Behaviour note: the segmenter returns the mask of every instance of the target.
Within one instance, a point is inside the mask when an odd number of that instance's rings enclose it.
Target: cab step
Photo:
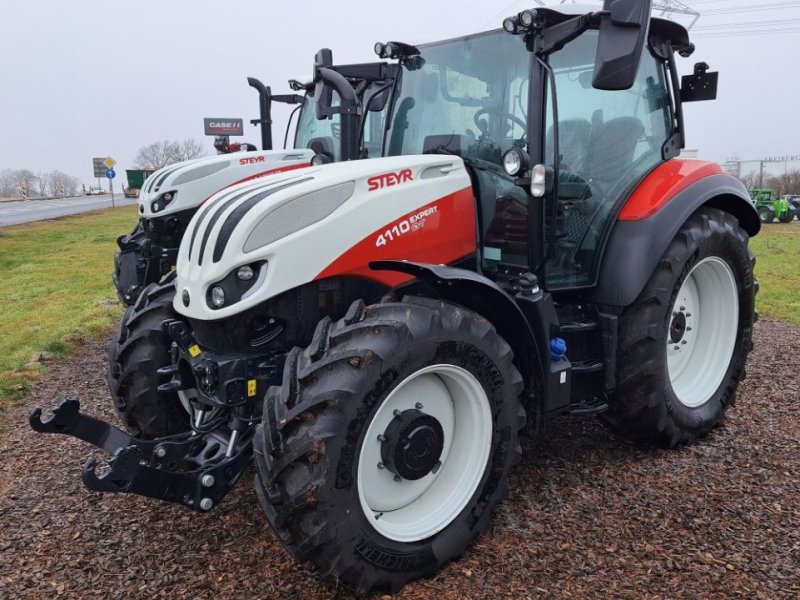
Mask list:
[[[567,412],[573,416],[594,416],[606,412],[609,406],[605,401],[595,401],[595,402],[574,404],[570,405]]]

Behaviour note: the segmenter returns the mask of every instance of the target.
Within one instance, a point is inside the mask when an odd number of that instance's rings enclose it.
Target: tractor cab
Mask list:
[[[401,63],[391,120],[387,123],[387,156],[430,153],[453,154],[463,158],[473,178],[480,235],[478,258],[482,272],[494,279],[509,271],[533,270],[549,290],[571,290],[596,284],[603,246],[629,192],[656,167],[678,154],[682,145],[681,101],[696,99],[678,88],[673,52],[689,55],[693,50],[686,31],[675,23],[657,19],[631,25],[615,25],[612,16],[596,14],[571,15],[548,9],[525,11],[504,21],[504,29],[419,46]],[[626,72],[628,81],[604,81],[609,62],[604,57],[615,34],[611,28],[636,34],[628,56],[617,57],[619,70]],[[715,96],[716,74],[704,74],[705,100]]]

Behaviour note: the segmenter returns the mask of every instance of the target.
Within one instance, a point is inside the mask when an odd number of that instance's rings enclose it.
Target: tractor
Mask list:
[[[143,289],[152,283],[157,283],[174,269],[179,245],[188,224],[200,205],[221,189],[236,184],[308,166],[313,155],[322,155],[336,161],[339,157],[335,137],[339,135],[339,126],[334,118],[318,120],[309,108],[313,103],[313,91],[309,84],[293,80],[289,84],[295,93],[277,95],[257,79],[250,77],[247,83],[259,92],[260,118],[250,122],[260,126],[263,150],[259,151],[251,144],[232,144],[226,136],[215,138],[215,147],[220,155],[169,165],[153,173],[141,189],[138,203],[140,218],[132,232],[116,239],[120,250],[116,255],[113,279],[120,300],[127,306],[133,306]],[[388,90],[391,84],[394,66],[382,62],[363,65],[342,65],[334,67],[335,71],[351,81],[360,97],[366,95],[367,102],[377,90]],[[294,150],[273,150],[272,129],[272,102],[297,105],[292,115],[299,111],[298,125],[295,131]],[[373,138],[382,130],[375,126],[375,115],[380,116],[389,94],[382,94],[370,104],[372,112],[365,117],[367,133],[374,132]],[[380,155],[380,141],[368,137],[363,149],[363,157]],[[288,139],[291,117],[284,139],[284,147]]]
[[[775,189],[767,188],[748,190],[752,201],[756,208],[759,218],[762,223],[772,223],[776,218],[782,223],[790,223],[794,218],[796,214],[795,206],[791,203],[787,197],[776,198]]]
[[[277,96],[257,80],[249,78],[250,85],[258,89],[261,100],[262,142],[267,149],[272,145],[270,130],[271,101],[298,103],[299,117],[293,151],[271,150],[226,154],[231,145],[224,143],[225,154],[213,158],[190,161],[167,167],[151,176],[139,201],[140,223],[130,236],[120,238],[121,252],[117,254],[115,279],[122,301],[136,300],[126,310],[109,350],[108,383],[116,410],[129,432],[138,437],[150,439],[188,431],[187,411],[189,404],[185,393],[160,393],[158,369],[168,360],[170,341],[161,327],[161,321],[177,316],[172,309],[174,268],[180,242],[193,215],[206,200],[220,190],[241,191],[251,185],[307,167],[313,157],[318,163],[381,156],[383,122],[397,66],[383,62],[332,66],[330,77],[344,94],[352,91],[348,106],[351,113],[341,118],[336,110],[317,115],[314,100],[314,83],[299,84],[295,79],[289,84],[297,91],[304,91],[305,95]]]
[[[492,512],[508,491],[508,475],[520,456],[519,435],[543,436],[549,419],[559,415],[595,415],[618,436],[630,442],[665,447],[692,443],[718,426],[734,400],[752,342],[757,285],[748,241],[761,227],[745,186],[714,163],[682,159],[685,103],[715,99],[718,75],[702,62],[680,80],[675,56],[689,57],[696,49],[681,25],[651,16],[649,0],[607,0],[602,10],[583,12],[570,5],[523,11],[504,20],[502,29],[416,46],[392,42],[374,47],[379,56],[398,61],[382,158],[312,166],[219,192],[192,219],[179,248],[172,317],[161,324],[172,343],[158,390],[184,400],[191,430],[174,436],[141,441],[81,412],[77,398],[64,399],[47,419],[35,408],[29,420],[35,430],[77,436],[114,455],[101,475],[93,458],[84,466],[83,481],[92,490],[141,494],[207,512],[220,502],[254,458],[258,499],[277,536],[292,555],[358,590],[397,590],[410,580],[433,575],[488,528]],[[352,118],[333,96],[329,55],[320,51],[315,62],[316,114],[340,111],[342,126]]]

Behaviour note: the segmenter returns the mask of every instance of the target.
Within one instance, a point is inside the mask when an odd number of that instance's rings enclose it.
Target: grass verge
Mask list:
[[[105,335],[122,311],[111,281],[116,236],[131,229],[137,215],[135,205],[46,221],[3,228],[0,232],[0,323],[0,411],[23,394],[30,384],[45,371],[48,359],[64,356],[81,340]]]
[[[789,224],[768,224],[763,226],[760,234],[751,240],[751,247],[757,258],[755,273],[760,283],[760,289],[757,299],[757,307],[760,315],[774,318],[800,325],[800,220]]]

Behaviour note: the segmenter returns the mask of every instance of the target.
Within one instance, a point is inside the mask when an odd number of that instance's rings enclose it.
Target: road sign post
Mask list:
[[[104,163],[107,158],[99,157],[94,157],[93,160],[93,166],[94,176],[97,180],[98,187],[101,187],[101,179],[105,177],[105,172],[107,168]]]
[[[116,174],[112,167],[117,163],[113,159],[109,157],[104,161],[104,165],[108,167],[105,172],[105,176],[109,181],[109,189],[111,194],[112,204],[112,208],[115,208],[114,194],[113,187],[113,180]]]

